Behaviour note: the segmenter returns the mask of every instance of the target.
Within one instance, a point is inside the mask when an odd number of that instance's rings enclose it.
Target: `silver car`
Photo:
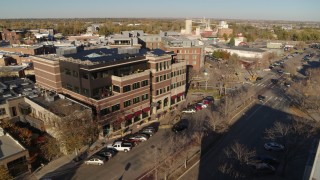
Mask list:
[[[92,157],[84,162],[85,164],[90,165],[88,164],[97,165],[103,165],[105,161],[105,158],[96,156],[94,157]]]

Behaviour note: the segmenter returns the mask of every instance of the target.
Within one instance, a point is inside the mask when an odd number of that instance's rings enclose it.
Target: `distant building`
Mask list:
[[[2,40],[9,41],[11,45],[12,44],[20,44],[22,39],[26,33],[26,31],[22,30],[17,30],[7,29],[3,28],[2,30],[3,30],[1,34],[2,36]]]
[[[227,36],[228,37],[233,34],[233,29],[225,28],[223,29],[218,29],[218,35],[219,37],[223,37],[225,33]]]
[[[0,47],[0,51],[14,52],[20,54],[35,55],[46,54],[50,54],[55,53],[55,48],[54,46],[44,45],[38,45],[32,46],[26,45],[28,46],[20,46],[4,47]]]
[[[25,173],[30,173],[31,171],[31,166],[28,162],[29,157],[29,153],[27,149],[26,149],[16,140],[10,135],[7,133],[0,127],[0,165],[2,165],[6,168],[7,168],[11,176],[16,177]]]
[[[226,21],[220,21],[218,26],[216,27],[219,29],[228,29],[228,25]]]
[[[200,70],[204,65],[204,48],[200,45],[198,40],[191,40],[185,37],[181,36],[164,36],[166,37],[162,37],[162,48],[166,51],[172,51],[176,54],[175,58],[178,60],[182,61],[186,61],[186,64],[193,69],[197,71],[201,71]]]

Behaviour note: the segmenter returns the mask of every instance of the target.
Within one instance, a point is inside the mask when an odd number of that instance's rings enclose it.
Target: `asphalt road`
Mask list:
[[[182,176],[180,179],[186,180],[201,179],[199,180],[214,179],[224,179],[218,170],[218,167],[222,164],[224,155],[224,149],[236,142],[243,144],[252,149],[255,149],[258,155],[270,155],[279,159],[281,159],[281,153],[270,152],[264,151],[263,144],[269,141],[264,138],[265,134],[264,133],[266,129],[271,127],[275,121],[285,121],[289,114],[288,105],[290,100],[286,99],[281,93],[280,89],[284,80],[280,78],[279,85],[274,85],[267,80],[261,83],[253,84],[256,88],[260,87],[259,91],[262,95],[266,96],[266,100],[262,102],[257,100],[255,105],[246,111],[244,115],[237,120],[230,130],[218,144],[206,154],[202,154],[202,158],[199,163]],[[306,148],[306,152],[302,153],[298,160],[289,164],[286,179],[302,179],[304,172],[304,168],[308,158],[308,148]],[[278,176],[274,175],[273,176],[269,176],[265,179],[282,179]]]

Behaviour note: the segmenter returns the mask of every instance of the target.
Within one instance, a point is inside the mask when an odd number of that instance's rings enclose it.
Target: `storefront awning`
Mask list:
[[[140,116],[142,113],[141,109],[140,111],[135,112],[134,115],[135,116]]]
[[[177,97],[177,95],[175,95],[170,98],[172,99],[176,99]]]
[[[149,112],[150,111],[150,107],[146,107],[148,108],[144,108],[142,111],[145,113]]]
[[[126,120],[131,120],[132,119],[134,115],[132,114],[130,114],[126,116],[125,117]]]
[[[180,93],[176,96],[180,97],[184,95],[184,92]]]

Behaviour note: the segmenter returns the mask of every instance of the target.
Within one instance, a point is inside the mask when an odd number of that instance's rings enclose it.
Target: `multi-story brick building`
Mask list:
[[[97,119],[104,128],[105,133],[111,132],[119,130],[145,119],[150,119],[151,115],[155,115],[167,110],[184,99],[186,76],[186,62],[173,61],[172,55],[161,53],[146,54],[139,51],[134,52],[131,47],[126,54],[124,50],[112,49],[102,49],[88,50],[75,54],[71,54],[60,57],[49,55],[35,56],[33,59],[37,84],[45,88],[53,90],[70,96],[91,106],[96,113]]]
[[[22,42],[20,41],[24,36],[26,33],[26,31],[22,30],[17,30],[5,29],[4,27],[2,34],[1,32],[2,38],[2,40],[9,41],[11,45],[12,44],[18,44]]]
[[[186,61],[186,64],[193,69],[197,71],[201,71],[200,70],[204,65],[204,47],[200,46],[197,40],[191,40],[182,36],[164,36],[166,37],[162,37],[162,49],[166,50],[167,51],[173,51],[173,53],[177,55],[176,59],[182,61],[180,60]]]

